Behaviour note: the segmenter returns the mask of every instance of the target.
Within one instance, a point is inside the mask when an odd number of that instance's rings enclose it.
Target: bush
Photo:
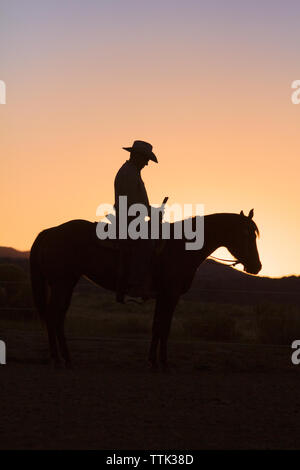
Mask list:
[[[269,344],[279,344],[283,345],[287,344],[291,344],[293,340],[300,339],[300,312],[298,307],[291,305],[261,304],[255,308],[256,317],[257,337],[258,342]]]
[[[30,281],[27,273],[22,268],[17,265],[11,264],[0,264],[0,305],[1,309],[0,314],[1,318],[15,319],[25,319],[33,317],[33,305]]]
[[[190,337],[213,341],[222,341],[233,342],[237,340],[236,327],[236,322],[235,318],[231,316],[229,312],[215,311],[217,312],[200,312],[197,316],[193,315],[181,320],[184,334]]]

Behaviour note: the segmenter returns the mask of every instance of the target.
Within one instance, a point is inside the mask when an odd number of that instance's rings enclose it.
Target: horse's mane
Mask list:
[[[246,216],[241,216],[240,214],[232,213],[215,213],[211,214],[208,214],[203,216],[195,215],[197,216],[188,217],[188,218],[173,222],[168,222],[173,230],[176,223],[177,224],[184,223],[185,221],[192,220],[192,229],[195,230],[196,228],[196,219],[204,217],[204,219],[207,218],[228,218],[226,219],[235,218],[233,219],[238,220],[242,217],[244,222],[248,222],[249,224],[253,229],[256,236],[259,237],[260,233],[258,228],[256,224],[253,220]]]

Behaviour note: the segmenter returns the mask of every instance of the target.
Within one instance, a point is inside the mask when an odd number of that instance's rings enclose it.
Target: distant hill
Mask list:
[[[29,258],[30,251],[19,251],[13,248],[9,247],[0,247],[0,258],[15,258],[13,259],[20,258]]]
[[[199,267],[191,288],[184,298],[193,299],[201,299],[204,301],[227,302],[241,304],[252,304],[264,302],[287,303],[300,305],[300,276],[291,276],[279,278],[278,279],[259,276],[253,276],[223,264],[208,259]]]

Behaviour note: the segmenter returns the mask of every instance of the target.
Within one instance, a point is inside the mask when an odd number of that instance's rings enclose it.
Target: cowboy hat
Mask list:
[[[154,162],[158,163],[157,157],[155,155],[152,151],[152,145],[146,142],[138,140],[137,140],[133,143],[132,147],[123,147],[123,149],[130,152],[135,151],[144,155]]]

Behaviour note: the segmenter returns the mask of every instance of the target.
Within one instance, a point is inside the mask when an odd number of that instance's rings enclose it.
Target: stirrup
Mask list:
[[[138,299],[130,296],[128,296],[129,298],[125,300],[125,304],[131,303],[135,303],[140,305],[144,304],[146,300],[140,299],[142,300],[136,300]]]
[[[123,292],[116,292],[116,296],[115,298],[116,302],[121,303],[125,304],[124,303],[124,299],[126,294]]]

